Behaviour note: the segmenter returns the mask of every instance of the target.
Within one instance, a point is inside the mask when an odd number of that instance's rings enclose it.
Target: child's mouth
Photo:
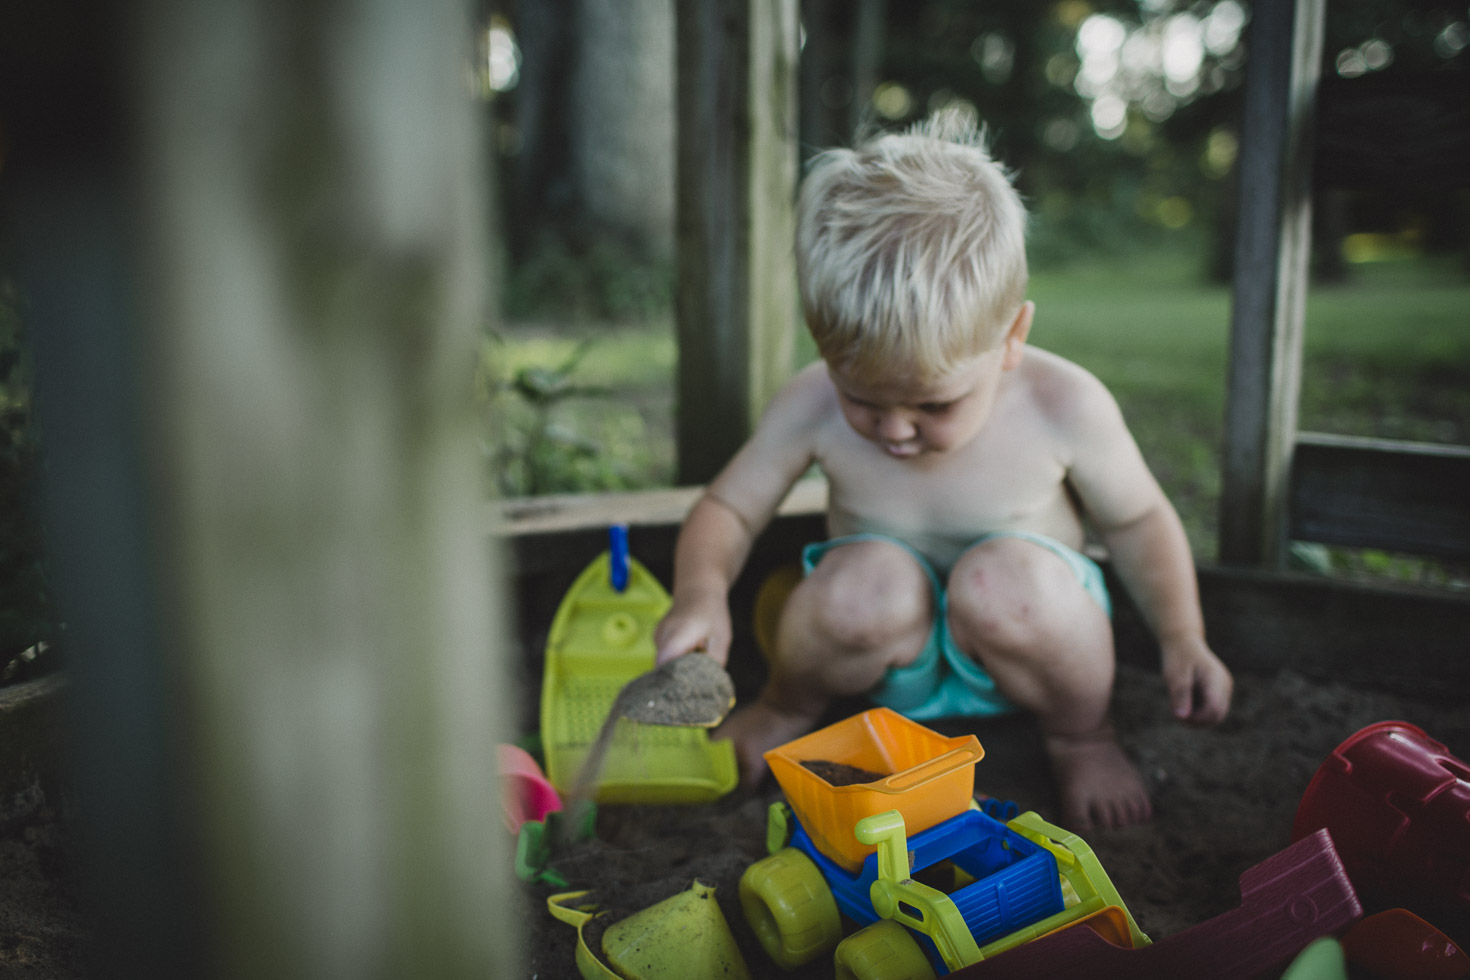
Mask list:
[[[892,456],[902,458],[914,456],[918,454],[920,450],[919,444],[913,441],[901,443],[890,443],[886,442],[882,444],[886,452]]]

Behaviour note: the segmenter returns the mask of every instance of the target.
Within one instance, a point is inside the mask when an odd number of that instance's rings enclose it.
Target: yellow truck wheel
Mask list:
[[[740,878],[739,893],[743,913],[768,954],[783,968],[791,969],[807,963],[833,946],[841,937],[840,917],[831,890],[810,858],[793,848],[785,848],[750,866]]]
[[[834,955],[836,980],[935,980],[936,975],[926,955],[907,928],[891,920],[881,920],[844,939],[838,946]]]

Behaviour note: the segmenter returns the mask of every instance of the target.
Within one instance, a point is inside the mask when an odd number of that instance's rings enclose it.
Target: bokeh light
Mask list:
[[[1160,123],[1171,117],[1178,107],[1198,97],[1220,91],[1243,63],[1241,38],[1249,16],[1239,0],[1223,0],[1201,14],[1199,4],[1182,11],[1174,0],[1141,0],[1138,21],[1107,13],[1091,13],[1078,23],[1074,47],[1077,60],[1072,72],[1066,59],[1055,55],[1046,65],[1046,76],[1053,85],[1070,86],[1089,104],[1089,114],[1097,136],[1114,140],[1126,133],[1131,112],[1139,122]]]
[[[483,63],[482,67],[484,84],[491,92],[505,92],[515,88],[520,79],[521,53],[508,23],[498,15],[490,20],[482,40]]]
[[[980,67],[981,71],[987,82],[993,85],[1000,85],[1008,81],[1013,70],[1016,50],[1015,43],[1006,35],[999,33],[987,33],[977,36],[971,46],[971,56]]]
[[[913,106],[913,97],[906,87],[894,82],[884,82],[875,88],[872,98],[873,105],[877,112],[889,119],[901,119],[909,114]]]
[[[1455,21],[1446,26],[1434,39],[1434,49],[1439,56],[1446,59],[1454,58],[1460,54],[1470,42],[1470,25],[1463,21]]]

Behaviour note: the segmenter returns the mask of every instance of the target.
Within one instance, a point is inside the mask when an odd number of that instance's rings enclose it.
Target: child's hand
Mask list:
[[[676,599],[672,607],[655,629],[653,638],[656,646],[656,664],[661,664],[687,653],[702,650],[723,667],[727,663],[732,634],[731,620],[725,596],[702,595],[686,599]]]
[[[1202,636],[1193,635],[1162,643],[1163,674],[1173,714],[1180,720],[1204,724],[1214,724],[1224,719],[1228,712],[1233,691],[1233,678],[1229,670],[1209,648]]]

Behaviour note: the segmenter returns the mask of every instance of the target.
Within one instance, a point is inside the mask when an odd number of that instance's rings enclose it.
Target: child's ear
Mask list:
[[[1003,370],[1012,370],[1021,362],[1027,338],[1031,327],[1035,309],[1034,301],[1025,301],[1003,339]]]

